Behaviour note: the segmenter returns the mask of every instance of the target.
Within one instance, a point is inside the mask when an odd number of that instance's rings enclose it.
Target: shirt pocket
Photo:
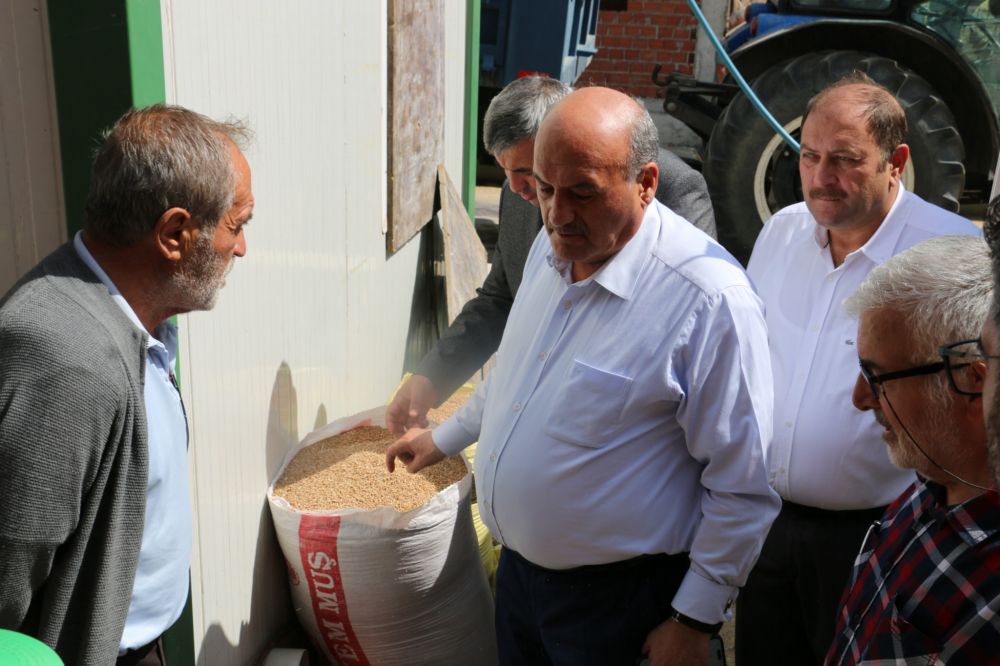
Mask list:
[[[907,619],[897,606],[898,600],[893,600],[878,630],[877,635],[870,641],[868,651],[863,655],[862,664],[900,663],[919,666],[943,665],[940,655],[942,648],[940,641],[926,634]]]
[[[545,434],[557,439],[590,448],[601,448],[610,436],[619,425],[633,379],[597,368],[576,359],[563,385],[552,404],[544,429]]]

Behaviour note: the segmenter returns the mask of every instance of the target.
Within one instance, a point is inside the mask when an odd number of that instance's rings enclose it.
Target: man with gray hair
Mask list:
[[[994,298],[988,249],[983,239],[967,236],[943,236],[919,243],[875,268],[845,305],[849,314],[858,318],[857,349],[861,371],[854,386],[853,403],[860,411],[872,411],[894,465],[917,471],[918,477],[868,530],[839,609],[835,637],[826,657],[827,664],[910,663],[984,664],[996,662],[1000,631],[1000,504],[988,467],[982,402],[986,365],[977,341]]]
[[[240,124],[217,122],[181,107],[157,105],[125,113],[106,134],[94,160],[83,231],[32,268],[0,302],[0,485],[5,491],[0,507],[0,627],[32,635],[52,647],[67,664],[155,664],[164,660],[160,636],[179,618],[187,599],[192,533],[187,474],[187,422],[173,371],[178,335],[170,318],[183,312],[211,309],[235,258],[246,254],[244,230],[254,207],[249,166],[239,146],[249,135]]]
[[[494,97],[484,117],[483,143],[508,177],[500,193],[499,234],[490,272],[475,298],[469,301],[435,346],[422,360],[411,377],[400,389],[387,410],[387,424],[399,435],[412,425],[427,426],[426,413],[431,406],[438,405],[479,369],[498,348],[512,303],[520,285],[527,254],[542,225],[533,173],[534,138],[548,109],[571,92],[571,88],[557,79],[532,76],[515,80]],[[675,155],[657,145],[656,159],[660,173],[655,197],[673,211],[715,238],[715,225],[705,179]]]
[[[538,131],[533,169],[546,232],[535,239],[492,372],[466,405],[436,430],[411,429],[387,450],[387,466],[393,470],[397,456],[413,473],[478,440],[475,479],[481,517],[503,548],[497,573],[496,625],[501,664],[631,664],[644,652],[652,664],[707,664],[710,635],[718,630],[753,562],[779,504],[764,475],[761,444],[771,433],[772,388],[763,316],[758,299],[738,263],[715,242],[654,199],[658,177],[656,128],[645,109],[622,93],[597,87],[576,90],[552,108]]]

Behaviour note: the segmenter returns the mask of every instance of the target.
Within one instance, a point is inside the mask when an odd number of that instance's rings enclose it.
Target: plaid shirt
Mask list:
[[[825,664],[1000,664],[1000,500],[995,492],[985,492],[957,506],[945,505],[945,488],[930,481],[918,481],[889,506],[883,517],[870,528],[856,560],[852,577],[841,603],[834,642],[826,656]]]

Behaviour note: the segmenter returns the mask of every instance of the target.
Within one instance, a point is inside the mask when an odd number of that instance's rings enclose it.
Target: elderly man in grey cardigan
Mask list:
[[[489,274],[473,299],[469,301],[435,346],[420,363],[411,378],[402,385],[385,413],[388,426],[397,436],[412,426],[427,427],[427,409],[441,403],[486,362],[498,348],[514,298],[518,290],[529,250],[542,225],[533,174],[535,136],[548,109],[573,91],[566,83],[547,77],[532,76],[518,79],[506,86],[491,102],[484,117],[483,143],[508,177],[501,191],[499,215],[499,235]],[[664,205],[715,239],[717,231],[705,179],[670,151],[660,148],[657,160],[660,176],[655,196]]]
[[[126,113],[108,132],[94,160],[83,230],[30,271],[0,302],[0,489],[0,627],[30,634],[51,646],[67,664],[156,664],[162,660],[161,636],[179,617],[187,598],[192,532],[187,480],[187,423],[173,371],[177,331],[169,319],[178,313],[210,309],[234,259],[246,253],[243,227],[253,213],[250,169],[238,145],[248,134],[239,124],[217,122],[180,107],[158,105]]]

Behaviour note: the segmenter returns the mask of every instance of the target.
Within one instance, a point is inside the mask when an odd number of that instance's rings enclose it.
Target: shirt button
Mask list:
[[[483,508],[489,511],[490,507],[490,503],[485,501],[481,503]]]
[[[538,360],[541,361],[545,361],[547,354],[544,352],[540,352],[538,355]]]
[[[572,306],[572,302],[568,300],[563,302],[563,309],[565,310],[569,310]]]
[[[815,333],[819,331],[819,327],[817,326],[811,326],[809,329],[810,332]]]
[[[495,462],[496,460],[496,455],[493,453],[491,453],[489,457],[489,459],[491,462]]]
[[[784,425],[786,428],[791,428],[793,424],[791,421],[786,421],[785,420]]]
[[[521,409],[521,402],[520,404],[519,402],[514,404],[512,408],[514,412],[519,412]]]
[[[799,375],[798,373],[797,379],[800,381],[804,381],[806,377],[804,373],[800,373]]]

